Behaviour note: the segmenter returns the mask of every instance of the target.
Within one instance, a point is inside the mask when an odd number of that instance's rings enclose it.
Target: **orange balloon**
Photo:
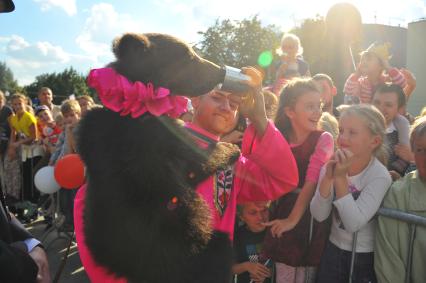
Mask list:
[[[61,159],[57,161],[54,172],[54,176],[58,184],[63,188],[70,189],[74,189],[78,188],[84,184],[85,179],[84,168],[84,164],[78,154],[68,154]]]

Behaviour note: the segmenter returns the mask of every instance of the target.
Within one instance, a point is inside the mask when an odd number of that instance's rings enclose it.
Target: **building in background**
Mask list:
[[[391,45],[390,53],[392,54],[391,65],[400,68],[407,68],[414,74],[417,79],[417,86],[408,103],[408,111],[415,116],[419,114],[420,110],[426,105],[426,25],[426,19],[422,19],[408,24],[408,28],[397,26],[391,26],[379,24],[363,24],[363,47],[366,48],[372,43],[376,41],[381,42],[389,42]]]
[[[365,49],[374,42],[388,42],[391,44],[390,53],[392,57],[390,61],[391,65],[399,68],[406,67],[407,41],[407,28],[402,27],[398,26],[393,26],[378,24],[363,24],[363,48]]]
[[[418,115],[420,111],[426,104],[426,34],[426,19],[422,19],[408,24],[407,45],[407,68],[416,76],[417,80],[417,86],[409,101],[408,106],[408,111],[414,115]]]

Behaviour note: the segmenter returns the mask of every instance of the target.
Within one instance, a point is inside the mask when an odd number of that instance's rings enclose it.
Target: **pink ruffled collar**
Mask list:
[[[103,105],[112,111],[119,112],[121,116],[130,115],[134,118],[136,118],[147,112],[153,115],[158,116],[165,114],[171,117],[175,118],[179,117],[182,113],[186,112],[188,100],[186,97],[170,95],[170,90],[165,88],[160,87],[155,89],[152,83],[145,84],[139,81],[132,83],[125,77],[119,74],[113,68],[102,68],[91,70],[88,77],[88,85],[96,90]]]

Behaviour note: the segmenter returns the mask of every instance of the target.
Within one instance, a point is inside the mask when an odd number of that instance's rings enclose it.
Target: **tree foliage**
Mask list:
[[[86,84],[85,76],[84,76],[71,67],[59,73],[48,73],[37,76],[34,82],[24,88],[27,95],[32,98],[37,97],[38,90],[42,87],[49,87],[52,91],[54,95],[55,99],[55,103],[58,103],[69,96],[73,94],[77,96],[88,94],[92,94]]]
[[[13,93],[20,90],[20,89],[17,82],[14,78],[13,72],[11,70],[6,64],[5,62],[0,62],[0,90],[1,90],[5,92]]]
[[[198,33],[203,37],[197,46],[204,57],[218,64],[223,64],[236,67],[251,66],[256,65],[259,55],[264,51],[268,50],[272,51],[279,45],[282,34],[277,26],[273,25],[263,26],[257,15],[251,18],[238,21],[233,21],[228,19],[220,21],[216,20],[215,24],[204,31]]]

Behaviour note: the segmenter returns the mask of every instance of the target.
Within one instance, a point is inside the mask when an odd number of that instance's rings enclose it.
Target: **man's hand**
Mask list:
[[[244,117],[248,117],[253,124],[259,136],[263,136],[264,132],[266,131],[267,123],[268,123],[266,114],[264,98],[263,94],[261,90],[262,84],[262,76],[259,71],[252,67],[245,67],[241,69],[243,73],[251,77],[251,79],[249,82],[250,89],[246,96],[240,105],[240,112]]]
[[[51,283],[49,266],[46,253],[43,249],[39,247],[35,247],[29,254],[33,260],[34,260],[38,267],[37,282],[38,283]]]
[[[221,138],[221,142],[225,142],[229,143],[236,144],[242,141],[243,135],[245,133],[243,133],[239,131],[235,130],[227,134],[222,137]]]

